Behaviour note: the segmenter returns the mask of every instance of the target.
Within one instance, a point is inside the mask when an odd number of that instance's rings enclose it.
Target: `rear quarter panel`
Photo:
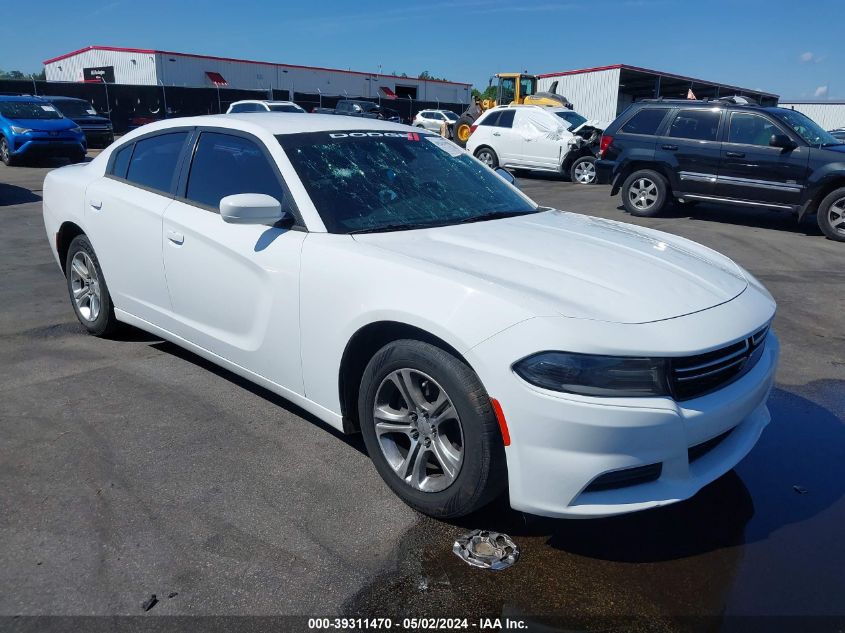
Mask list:
[[[43,189],[42,206],[44,223],[48,241],[56,262],[60,265],[56,236],[64,222],[72,222],[85,231],[85,192],[89,183],[102,175],[101,165],[89,164],[70,165],[50,171],[45,178]]]

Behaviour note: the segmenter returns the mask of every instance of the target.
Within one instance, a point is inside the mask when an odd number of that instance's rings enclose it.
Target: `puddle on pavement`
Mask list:
[[[515,513],[503,502],[453,524],[423,518],[401,538],[395,552],[395,564],[345,604],[345,614],[400,618],[410,616],[520,617],[534,623],[533,630],[598,630],[633,617],[648,630],[723,631],[725,615],[813,614],[842,615],[845,610],[845,552],[840,526],[845,525],[845,425],[845,385],[838,381],[825,381],[802,387],[802,394],[776,389],[771,400],[773,420],[755,450],[740,465],[688,501],[652,511],[607,519],[583,521],[550,520]],[[477,527],[509,534],[520,548],[519,563],[498,573],[470,567],[451,552],[454,539]],[[794,484],[807,488],[807,494],[796,494]],[[544,615],[553,617],[541,627]]]

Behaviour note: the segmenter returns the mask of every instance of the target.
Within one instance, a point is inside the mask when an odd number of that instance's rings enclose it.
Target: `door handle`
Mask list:
[[[662,149],[671,151],[675,151],[679,149],[677,145],[663,144],[665,145],[662,145]]]
[[[501,136],[501,133],[497,132],[493,132],[492,135],[495,136]]]
[[[726,157],[739,158],[743,158],[745,157],[745,153],[741,152],[729,151],[726,152]]]
[[[90,207],[96,210],[100,210],[102,207],[102,201],[100,200],[89,200],[89,203]]]
[[[184,243],[184,235],[180,232],[173,230],[167,230],[167,236],[168,240],[175,244],[180,245]]]

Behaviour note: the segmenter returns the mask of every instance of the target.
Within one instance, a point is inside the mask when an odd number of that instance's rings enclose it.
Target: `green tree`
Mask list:
[[[472,89],[472,97],[475,99],[485,100],[489,99],[491,100],[496,99],[497,95],[497,87],[493,85],[489,86],[482,92],[475,88]]]

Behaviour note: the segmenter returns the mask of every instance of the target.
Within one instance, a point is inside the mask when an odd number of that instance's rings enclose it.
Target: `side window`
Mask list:
[[[480,121],[478,125],[483,126],[496,126],[499,118],[501,115],[501,111],[497,112],[493,112]]]
[[[781,130],[767,119],[759,115],[742,112],[731,112],[730,125],[728,135],[728,142],[733,143],[768,146],[772,135],[775,134],[782,134]]]
[[[162,134],[137,141],[129,165],[126,179],[132,183],[170,194],[179,157],[188,133],[184,132]]]
[[[698,109],[692,110],[680,110],[675,117],[669,129],[668,136],[676,138],[709,141],[713,141],[717,139],[719,124],[721,116],[721,110]]]
[[[246,104],[235,104],[237,105],[233,105],[231,109],[231,113],[241,113],[246,111]]]
[[[439,121],[443,121],[445,118],[442,113],[436,112],[432,114],[434,119]]]
[[[621,128],[620,132],[630,134],[655,135],[668,110],[667,108],[647,108],[641,110],[637,113]]]
[[[132,153],[134,143],[130,143],[116,150],[113,160],[110,174],[120,178],[126,178],[127,170]]]
[[[187,185],[186,198],[193,202],[217,209],[220,201],[225,196],[242,193],[263,193],[274,197],[282,203],[284,199],[284,194],[277,175],[271,166],[268,159],[255,142],[245,138],[221,133],[203,132],[200,137],[192,163]]]
[[[499,127],[511,128],[513,125],[515,110],[511,109],[503,111],[500,116],[496,124]]]

